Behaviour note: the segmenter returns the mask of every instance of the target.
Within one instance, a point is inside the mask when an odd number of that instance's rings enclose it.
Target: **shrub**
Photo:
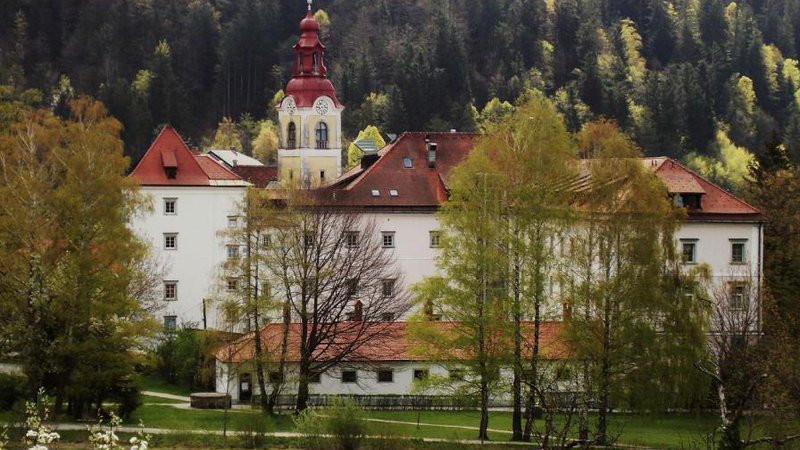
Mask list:
[[[302,434],[303,448],[307,449],[358,450],[362,445],[367,434],[367,424],[364,420],[363,410],[349,398],[335,398],[330,407],[322,411],[309,409],[305,410],[295,418],[295,430]]]
[[[28,393],[28,384],[27,379],[24,375],[0,373],[0,410],[11,410],[15,405],[24,400]]]
[[[214,332],[192,329],[191,324],[176,331],[167,333],[156,349],[156,367],[159,375],[166,381],[172,384],[202,390],[212,390],[214,383],[214,364],[213,349],[218,338]]]
[[[332,436],[338,450],[357,450],[362,444],[367,433],[367,424],[364,420],[364,414],[362,409],[350,399],[344,398],[335,400],[327,421],[327,432]]]
[[[249,449],[263,448],[267,441],[266,428],[266,424],[262,415],[256,414],[247,414],[244,420],[243,429],[237,433],[241,447]]]
[[[126,379],[118,385],[114,387],[113,396],[118,403],[117,414],[124,420],[128,420],[136,409],[142,405],[140,390],[140,386],[132,379]]]
[[[300,439],[301,444],[301,448],[311,450],[319,450],[329,448],[324,437],[325,431],[324,417],[316,410],[309,408],[294,417],[294,426],[296,431],[302,435]]]

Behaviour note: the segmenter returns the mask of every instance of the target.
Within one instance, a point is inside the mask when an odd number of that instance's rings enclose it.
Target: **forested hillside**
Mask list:
[[[314,5],[322,25],[331,77],[347,110],[345,128],[349,138],[371,123],[385,132],[450,129],[473,130],[503,113],[528,88],[538,88],[554,99],[572,131],[591,118],[603,116],[615,119],[651,155],[675,156],[735,184],[748,157],[778,136],[794,160],[800,159],[800,70],[797,60],[800,49],[800,0],[759,0],[732,2],[722,0],[317,0]],[[73,92],[90,94],[103,101],[123,123],[127,151],[135,160],[146,148],[159,124],[170,122],[195,142],[212,135],[223,116],[246,125],[267,116],[274,96],[288,79],[293,44],[306,4],[300,0],[5,0],[0,5],[0,84],[9,85],[3,96],[33,88],[43,91],[43,102],[55,104]]]

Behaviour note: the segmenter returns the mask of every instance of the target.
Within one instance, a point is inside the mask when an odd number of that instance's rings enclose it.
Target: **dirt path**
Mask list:
[[[177,395],[158,392],[152,391],[142,391],[141,394],[143,395],[161,398],[173,400],[183,401],[188,403],[191,401],[190,397]]]

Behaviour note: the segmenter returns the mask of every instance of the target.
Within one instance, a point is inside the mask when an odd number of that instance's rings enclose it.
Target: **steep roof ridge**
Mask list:
[[[670,157],[663,157],[665,162],[661,164],[656,171],[657,172],[665,167],[665,163],[668,161],[675,164],[679,167],[688,172],[693,176],[700,179],[703,182],[711,186],[722,193],[727,197],[732,199],[746,207],[752,209],[754,214],[757,214],[761,212],[760,210],[737,196],[730,193],[725,189],[710,181],[684,165]]]
[[[170,135],[180,143],[179,147],[171,150],[183,151],[188,154],[192,163],[197,170],[208,178],[208,175],[201,165],[196,159],[197,154],[189,148],[184,140],[177,131],[171,125],[166,125],[161,130],[137,164],[129,176],[136,177],[141,167],[152,157],[151,152],[155,152],[159,151],[159,145],[165,145],[164,141],[169,139]]]

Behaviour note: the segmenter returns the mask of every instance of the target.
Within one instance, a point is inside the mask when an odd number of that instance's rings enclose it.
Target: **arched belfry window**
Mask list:
[[[316,149],[324,149],[328,148],[328,127],[325,122],[319,121],[316,126]]]
[[[287,149],[294,149],[296,146],[296,126],[294,122],[289,122],[287,129]]]
[[[312,56],[312,73],[314,74],[318,74],[319,72],[318,53],[314,52]]]

